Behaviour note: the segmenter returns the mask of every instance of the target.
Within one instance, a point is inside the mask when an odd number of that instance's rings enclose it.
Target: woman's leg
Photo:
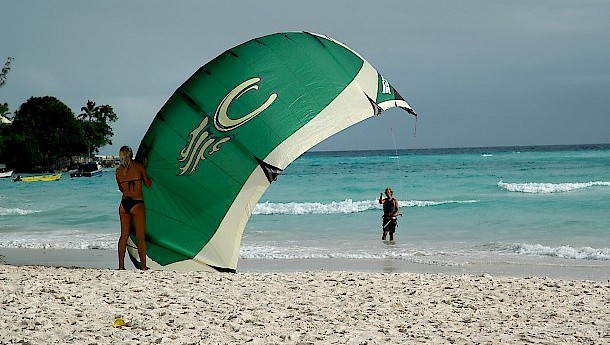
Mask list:
[[[125,269],[124,264],[124,260],[126,252],[127,243],[129,236],[130,228],[132,220],[132,216],[128,213],[126,213],[123,209],[121,204],[119,207],[119,214],[120,220],[121,232],[118,244],[118,251],[119,269],[121,270]]]
[[[145,237],[146,217],[144,204],[138,204],[132,208],[132,212],[135,225],[138,253],[140,261],[140,269],[145,270],[147,269],[146,260],[146,246]]]

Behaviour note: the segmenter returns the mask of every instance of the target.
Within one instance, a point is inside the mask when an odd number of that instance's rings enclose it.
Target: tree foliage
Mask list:
[[[8,118],[10,114],[10,112],[9,107],[7,103],[0,103],[0,116],[2,116]]]
[[[108,144],[112,144],[113,131],[109,123],[116,121],[118,118],[111,105],[105,105],[97,106],[95,102],[88,100],[85,106],[81,108],[81,113],[78,117],[78,120],[85,134],[91,152],[98,152],[101,147]]]
[[[118,117],[110,105],[103,105],[99,106],[90,100],[81,109],[82,113],[77,118],[71,109],[54,97],[47,96],[43,97],[33,97],[24,103],[15,114],[12,125],[0,125],[0,162],[5,163],[21,171],[30,171],[34,169],[54,169],[63,168],[62,162],[70,162],[73,156],[89,156],[93,153],[97,153],[102,146],[112,143],[113,131],[109,123],[116,121]],[[5,84],[13,57],[9,57],[0,72],[0,87]],[[0,115],[8,117],[10,113],[8,103],[0,103]]]
[[[10,65],[13,59],[12,57],[8,57],[1,71],[0,72],[0,86],[2,86],[6,83],[7,75],[10,70]]]
[[[11,135],[8,141],[7,149],[3,151],[8,157],[12,167],[22,170],[31,170],[37,168],[58,168],[58,161],[63,157],[70,157],[83,151],[84,134],[74,116],[72,110],[56,98],[49,96],[43,97],[32,97],[22,105],[17,111],[11,127]]]
[[[83,107],[91,110],[91,116],[80,116],[76,118],[72,110],[56,98],[49,96],[43,97],[32,97],[21,106],[16,113],[11,126],[4,126],[0,146],[1,160],[5,161],[12,167],[22,171],[31,171],[35,169],[47,169],[51,170],[62,168],[61,162],[70,161],[73,156],[87,156],[98,151],[100,147],[110,143],[113,133],[109,123],[117,120],[117,116],[110,105],[95,106],[95,102],[87,101],[88,107]]]
[[[10,70],[10,65],[13,59],[12,57],[8,57],[6,62],[5,62],[4,66],[0,72],[0,87],[2,87],[6,82],[8,73]],[[8,117],[10,113],[8,104],[6,103],[0,103],[0,116]]]

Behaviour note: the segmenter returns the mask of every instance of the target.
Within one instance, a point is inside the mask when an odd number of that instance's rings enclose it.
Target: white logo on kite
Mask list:
[[[382,83],[382,93],[385,94],[390,94],[391,92],[391,87],[389,83],[384,77],[380,75]]]
[[[181,149],[179,162],[185,162],[181,168],[179,176],[186,173],[191,174],[197,169],[198,164],[208,156],[220,150],[222,145],[230,140],[231,136],[226,136],[221,138],[213,137],[208,130],[209,118],[205,117],[201,122],[190,134],[191,139],[187,145]],[[243,82],[230,91],[223,99],[218,106],[214,114],[213,122],[216,129],[221,132],[228,132],[241,126],[260,114],[265,110],[274,102],[277,97],[277,93],[272,93],[262,105],[250,112],[238,118],[231,118],[228,113],[231,103],[250,90],[258,90],[259,86],[255,84],[262,79],[255,77]]]

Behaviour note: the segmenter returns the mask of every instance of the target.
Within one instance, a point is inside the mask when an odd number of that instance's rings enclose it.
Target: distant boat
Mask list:
[[[10,178],[12,176],[13,170],[10,170],[6,171],[0,171],[0,178]]]
[[[19,175],[12,181],[19,182],[39,182],[52,181],[56,181],[60,179],[62,174],[60,172],[59,174],[45,175],[40,175],[23,177]]]
[[[91,177],[100,176],[102,175],[102,171],[100,165],[96,162],[86,162],[79,164],[79,165],[77,170],[70,172],[70,177]]]

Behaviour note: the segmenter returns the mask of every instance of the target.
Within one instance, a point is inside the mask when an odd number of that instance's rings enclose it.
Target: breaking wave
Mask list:
[[[529,255],[548,256],[569,259],[603,260],[610,260],[610,248],[572,247],[567,245],[555,247],[546,246],[539,244],[526,244],[522,243],[520,244],[515,244],[513,247],[514,252],[518,254]]]
[[[276,203],[266,202],[257,204],[254,209],[253,214],[258,215],[275,215],[280,214],[293,215],[316,214],[337,214],[356,213],[376,209],[381,209],[381,205],[375,200],[354,201],[351,199],[344,199],[346,200],[336,202],[334,201],[329,203],[309,202]],[[438,206],[450,204],[467,204],[480,202],[477,200],[458,200],[436,201],[427,201],[411,200],[409,201],[399,201],[399,206],[404,207],[423,207]]]
[[[610,182],[599,181],[580,183],[507,183],[500,181],[496,184],[501,188],[511,192],[516,192],[538,194],[560,193],[573,191],[575,190],[599,186],[606,187],[610,187]]]

